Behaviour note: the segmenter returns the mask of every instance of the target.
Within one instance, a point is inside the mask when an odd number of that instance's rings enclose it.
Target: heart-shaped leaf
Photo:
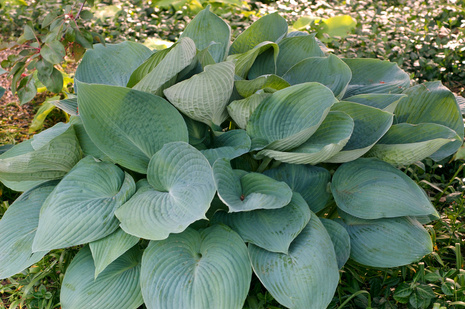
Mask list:
[[[143,298],[148,309],[182,308],[199,309],[211,308],[234,309],[242,308],[248,292],[252,273],[246,247],[240,236],[224,225],[215,225],[199,232],[189,228],[182,233],[170,235],[168,239],[161,241],[151,241],[142,258],[141,283]]]
[[[148,239],[159,240],[167,238],[170,233],[178,233],[184,231],[191,223],[204,218],[212,200],[216,192],[211,167],[208,161],[198,150],[186,143],[181,142],[167,143],[163,148],[152,157],[148,170],[148,179],[139,182],[136,194],[126,203],[117,210],[116,215],[121,222],[122,229],[132,235]]]

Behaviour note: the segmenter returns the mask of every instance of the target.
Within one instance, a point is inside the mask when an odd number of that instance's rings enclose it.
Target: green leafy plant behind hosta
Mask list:
[[[242,308],[248,293],[253,273],[278,302],[289,308],[327,308],[339,282],[339,271],[349,259],[370,267],[393,267],[411,263],[432,252],[432,240],[422,224],[438,219],[438,214],[422,189],[399,169],[428,157],[438,161],[450,157],[461,146],[464,134],[461,114],[453,94],[437,81],[411,87],[408,75],[393,63],[372,59],[343,59],[323,51],[315,35],[299,32],[288,33],[288,23],[278,14],[267,15],[250,26],[232,42],[230,27],[206,8],[188,25],[177,43],[168,49],[154,52],[140,44],[131,42],[96,47],[86,53],[76,72],[76,96],[56,104],[72,116],[69,123],[61,123],[14,147],[0,156],[0,180],[7,186],[23,193],[7,211],[0,222],[0,279],[12,276],[38,261],[50,250],[83,245],[65,274],[61,291],[62,308],[137,308],[144,302],[147,308]]]

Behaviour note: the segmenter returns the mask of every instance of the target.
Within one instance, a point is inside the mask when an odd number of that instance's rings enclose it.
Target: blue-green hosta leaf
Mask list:
[[[77,137],[83,153],[83,156],[87,156],[89,155],[103,161],[111,161],[110,158],[99,149],[90,138],[85,129],[81,119],[78,115],[70,118],[70,123],[74,127],[75,133]]]
[[[279,42],[279,53],[277,63],[277,75],[282,76],[290,69],[295,65],[301,61],[307,58],[312,57],[323,57],[324,53],[319,46],[314,34],[306,36],[288,37]]]
[[[332,157],[340,151],[346,145],[350,138],[354,128],[354,122],[352,118],[343,112],[330,112],[315,133],[304,143],[298,147],[290,150],[286,152],[269,149],[264,149],[258,152],[258,156],[264,156],[272,158],[279,161],[294,164],[309,164],[314,165],[322,162]]]
[[[236,89],[241,96],[245,98],[250,97],[258,91],[263,89],[266,92],[274,92],[285,88],[291,86],[288,82],[282,78],[276,75],[272,74],[267,74],[269,75],[264,75],[252,80],[239,80],[235,81],[235,85]]]
[[[341,60],[336,56],[331,54],[327,57],[313,57],[305,59],[292,66],[282,77],[292,85],[294,85],[306,82],[318,82],[326,86],[332,90],[337,99],[341,99],[343,96],[351,79],[352,74],[350,68]]]
[[[162,96],[163,90],[173,85],[177,76],[182,70],[190,65],[196,56],[196,47],[194,41],[187,37],[186,37],[179,40],[172,50],[146,75],[136,84],[132,87],[134,89]]]
[[[326,229],[330,237],[333,244],[337,260],[339,270],[345,265],[350,256],[350,237],[348,233],[345,228],[341,225],[332,220],[320,218],[320,220]]]
[[[97,162],[93,157],[86,157],[77,164],[62,180],[55,188],[44,203],[41,209],[38,228],[34,240],[33,251],[41,251],[68,247],[83,244],[100,239],[114,232],[118,227],[119,223],[114,214],[115,210],[127,200],[135,191],[135,183],[131,176],[109,162]]]
[[[375,219],[408,216],[420,216],[435,215],[439,217],[436,210],[429,200],[425,192],[412,180],[402,172],[386,162],[371,158],[362,158],[352,162],[346,163],[338,168],[333,176],[331,188],[334,198],[339,208],[350,215],[364,219]]]
[[[331,239],[325,228],[316,215],[312,214],[310,221],[300,234],[291,244],[288,254],[270,252],[249,243],[249,254],[254,272],[266,288],[279,303],[289,308],[305,308],[314,309],[326,308],[331,301],[339,281],[339,275],[335,252]]]
[[[409,75],[399,68],[398,64],[376,59],[362,59],[364,58],[350,59],[346,58],[342,60],[350,67],[352,73],[352,77],[344,97],[345,98],[360,94],[375,93],[379,93],[392,94],[401,93],[410,86],[410,80]]]
[[[375,93],[371,94],[362,94],[349,97],[344,99],[344,101],[359,103],[365,105],[374,107],[388,112],[393,113],[400,100],[407,96],[402,94],[388,94]]]
[[[276,74],[276,60],[277,62],[276,55],[274,47],[273,49],[268,49],[259,55],[258,55],[249,71],[247,78],[250,80],[252,80],[264,75]]]
[[[75,79],[86,83],[111,85],[120,86],[126,86],[133,71],[149,57],[152,53],[148,48],[141,44],[133,42],[128,41],[117,44],[107,44],[104,46],[100,44],[94,45],[94,48],[87,51],[84,56],[76,71]],[[79,86],[76,83],[76,93]]]
[[[157,66],[161,63],[160,62],[166,57],[166,55],[177,45],[175,44],[170,47],[155,52],[140,65],[137,69],[133,71],[126,86],[127,87],[132,88],[139,82]]]
[[[364,105],[358,103],[341,101],[333,106],[332,111],[341,111],[349,115],[354,121],[354,130],[348,142],[341,151],[334,156],[328,159],[327,162],[334,163],[341,163],[355,160],[370,150],[373,146],[388,130],[392,124],[393,120],[393,114],[370,106]]]
[[[286,34],[288,30],[288,26],[286,20],[277,13],[273,13],[264,16],[255,22],[237,37],[230,48],[230,54],[241,54],[246,52],[265,41],[275,42]]]
[[[228,61],[232,61],[235,62],[235,74],[243,78],[247,78],[250,69],[259,55],[272,48],[273,50],[273,60],[275,64],[278,56],[279,49],[277,44],[273,42],[269,41],[264,41],[254,47],[246,52],[238,54],[234,54],[227,57]]]
[[[127,252],[112,263],[100,274],[98,278],[94,279],[95,268],[91,252],[88,247],[84,247],[74,258],[68,268],[64,277],[60,295],[62,309],[97,308],[128,309],[135,309],[142,305],[143,302],[139,280],[141,266],[141,253],[139,249],[135,248]]]
[[[80,115],[86,131],[94,143],[115,162],[134,171],[145,174],[150,158],[168,142],[179,141],[188,141],[188,134],[186,125],[180,113],[168,102],[160,97],[132,89],[120,87],[79,83],[80,89],[78,100]]]
[[[175,309],[179,308],[200,309],[210,308],[233,309],[239,309],[243,307],[250,285],[252,273],[246,247],[240,236],[224,225],[215,225],[199,232],[189,228],[181,234],[172,234],[168,239],[160,241],[151,241],[142,258],[141,283],[143,298],[148,309]]]
[[[191,223],[204,218],[216,191],[211,166],[205,157],[195,148],[184,142],[167,143],[162,149],[153,156],[149,164],[147,179],[139,182],[136,194],[126,203],[116,211],[116,215],[121,222],[122,229],[130,234],[147,239],[158,240],[167,238],[170,233],[178,233],[184,231]]]
[[[179,38],[187,37],[191,38],[195,43],[197,49],[202,50],[210,46],[209,51],[211,55],[216,63],[223,61],[225,57],[228,53],[231,36],[231,30],[229,25],[216,15],[209,10],[209,7],[198,13],[194,19],[189,23]],[[211,45],[211,41],[218,44]]]
[[[69,172],[72,168],[82,157],[82,153],[73,127],[63,124],[59,124],[42,132],[32,139],[21,143],[8,150],[0,156],[0,180],[6,186],[16,191],[26,191],[39,184],[54,179],[60,179]]]
[[[201,150],[201,152],[208,160],[211,165],[219,158],[225,158],[229,160],[240,156],[243,154],[248,153],[251,145],[250,139],[245,130],[236,129],[238,130],[232,130],[222,133],[218,136],[214,138],[213,142],[210,146],[211,149]]]
[[[186,124],[188,130],[189,138],[189,142],[190,144],[195,146],[200,144],[207,138],[209,133],[208,131],[209,127],[205,124],[194,120],[184,115],[183,114],[183,118]]]
[[[287,254],[290,244],[300,233],[310,220],[311,212],[305,200],[298,193],[294,193],[291,202],[287,205],[278,209],[263,209],[245,212],[231,213],[229,214],[224,211],[219,211],[215,213],[213,221],[223,223],[229,226],[239,234],[245,241],[272,252],[279,252]]]
[[[76,96],[72,96],[67,99],[51,101],[52,104],[69,114],[74,116],[78,115],[78,107],[77,98]]]
[[[322,167],[287,164],[282,164],[278,167],[273,169],[266,170],[264,174],[279,181],[283,181],[288,184],[291,189],[295,192],[298,192],[305,200],[313,212],[318,212],[324,208],[331,195],[327,190],[328,183],[330,182],[330,172]]]
[[[252,114],[259,104],[260,104],[267,98],[272,95],[263,91],[260,91],[244,99],[232,101],[227,107],[228,113],[238,126],[240,128],[245,129],[251,114]]]
[[[277,181],[267,176],[257,173],[248,173],[244,171],[236,170],[232,169],[228,160],[224,159],[218,159],[213,166],[214,176],[219,197],[229,208],[229,212],[234,212],[249,211],[257,209],[275,209],[280,208],[286,205],[291,201],[292,195],[292,191],[286,183]]]
[[[44,251],[32,253],[32,245],[36,230],[38,225],[40,208],[45,200],[57,183],[57,181],[51,181],[42,184],[22,194],[7,210],[0,221],[0,279],[4,279],[20,272],[31,265],[39,261],[48,251]]]
[[[234,87],[234,63],[226,61],[217,64],[206,66],[204,72],[195,75],[189,79],[176,84],[163,92],[170,102],[184,114],[195,120],[205,123],[210,126],[214,125],[218,126],[227,118],[227,114],[225,110]]]
[[[331,107],[337,100],[330,89],[318,83],[305,83],[285,88],[274,93],[257,107],[250,117],[247,127],[247,132],[252,140],[252,150],[265,148],[284,151],[298,147],[310,138],[320,125],[328,113]]]
[[[460,147],[462,143],[464,135],[464,129],[462,117],[460,109],[452,92],[442,85],[440,81],[436,81],[418,85],[403,92],[409,96],[402,100],[398,105],[395,111],[395,121],[398,123],[408,123],[412,124],[427,123],[434,123],[446,126],[453,130],[457,133],[456,141],[446,144],[430,157],[437,161],[443,159],[456,152]]]
[[[138,243],[139,238],[128,234],[123,231],[124,230],[118,228],[115,232],[103,238],[96,241],[90,243],[89,247],[91,251],[94,262],[95,268],[95,278],[109,265],[118,258]]]
[[[396,267],[409,264],[419,260],[425,255],[431,253],[433,249],[431,238],[429,234],[418,221],[413,218],[408,217],[390,218],[373,220],[349,219],[341,214],[344,220],[342,224],[349,234],[351,246],[351,259],[361,264],[374,267]]]
[[[376,157],[394,165],[409,165],[415,162],[420,161],[432,155],[444,145],[448,143],[456,140],[457,133],[451,129],[445,126],[433,123],[422,123],[417,125],[413,125],[405,123],[393,125],[371,150],[365,155],[369,157]]]

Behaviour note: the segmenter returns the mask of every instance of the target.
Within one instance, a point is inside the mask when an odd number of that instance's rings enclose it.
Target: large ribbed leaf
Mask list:
[[[227,110],[232,119],[235,121],[239,128],[245,129],[251,114],[253,113],[257,106],[261,103],[267,98],[271,96],[271,93],[266,93],[260,90],[259,92],[248,97],[242,100],[237,100],[233,101],[227,106]]]
[[[138,243],[139,238],[125,233],[122,229],[117,229],[115,232],[103,238],[96,241],[90,243],[89,247],[91,251],[94,262],[95,268],[95,278],[109,265],[118,258]]]
[[[240,236],[226,226],[216,225],[198,232],[190,228],[180,234],[171,235],[168,239],[161,241],[152,241],[144,253],[142,260],[141,283],[143,298],[148,309],[177,309],[181,308],[198,309],[214,308],[229,309],[241,309],[248,293],[252,273],[246,247]]]
[[[275,42],[286,34],[288,30],[288,26],[286,20],[277,13],[273,13],[264,16],[255,22],[237,37],[231,46],[230,50],[230,54],[240,54],[244,53],[265,41]]]
[[[455,140],[457,136],[456,132],[445,126],[433,123],[422,123],[417,125],[413,125],[405,123],[393,125],[370,151],[366,155],[370,157],[376,157],[382,160],[390,163],[394,165],[409,165],[432,155],[444,145]]]
[[[246,98],[254,94],[258,91],[263,89],[266,92],[274,92],[285,88],[291,86],[287,81],[276,75],[272,74],[267,74],[269,75],[264,75],[252,80],[239,80],[235,81],[235,86],[237,91],[241,96]]]
[[[350,235],[351,251],[350,257],[357,262],[367,266],[378,267],[396,267],[409,264],[416,261],[420,260],[423,256],[432,252],[433,247],[430,235],[417,220],[409,217],[405,217],[381,219],[374,220],[350,219],[344,216],[344,223],[341,222]]]
[[[220,222],[229,226],[234,230],[246,241],[269,251],[274,252],[288,253],[288,250],[291,243],[299,234],[309,221],[311,216],[310,210],[306,202],[298,193],[294,193],[291,202],[287,205],[278,209],[265,209],[234,213],[229,214],[225,211],[220,211],[216,212],[213,218],[213,222]]]
[[[78,101],[81,118],[86,131],[94,143],[115,162],[134,171],[145,174],[150,158],[166,143],[176,141],[188,141],[188,133],[184,120],[178,111],[167,101],[157,96],[127,88],[101,85],[94,85],[79,83],[80,89]]]
[[[275,49],[268,49],[258,56],[249,71],[247,78],[250,80],[252,80],[264,75],[276,74],[276,63],[277,59],[275,57]]]
[[[112,263],[100,274],[98,278],[94,279],[95,268],[91,252],[88,247],[84,247],[74,258],[68,268],[64,277],[60,295],[62,309],[100,308],[125,309],[137,309],[143,302],[139,281],[140,273],[140,268],[141,252],[137,247],[127,252]]]
[[[395,119],[398,124],[404,122],[413,124],[426,123],[434,123],[446,126],[453,130],[457,133],[456,141],[446,144],[438,151],[430,156],[435,160],[440,160],[456,152],[462,143],[464,135],[464,129],[462,117],[460,109],[452,92],[451,92],[438,81],[421,84],[411,88],[403,93],[409,95],[399,103],[395,111],[396,118]]]
[[[184,231],[191,223],[204,218],[216,191],[211,166],[205,157],[195,148],[184,142],[167,143],[163,148],[152,157],[149,165],[147,179],[139,182],[136,194],[126,203],[116,211],[116,215],[121,222],[122,229],[130,234],[147,239],[158,240],[167,238],[170,233],[178,233]]]
[[[246,52],[238,54],[234,54],[227,57],[228,61],[232,61],[235,62],[235,74],[242,78],[247,78],[250,69],[259,55],[272,48],[273,50],[273,61],[275,64],[278,56],[279,49],[277,44],[273,42],[269,41],[264,41],[254,47]]]
[[[168,53],[156,66],[136,84],[132,87],[134,89],[162,96],[163,90],[173,85],[177,76],[182,70],[190,65],[196,56],[196,47],[194,41],[187,37],[186,37],[179,40],[177,44]]]
[[[379,109],[358,103],[341,101],[333,106],[332,111],[341,111],[349,115],[354,121],[354,130],[348,142],[342,150],[334,156],[328,159],[327,162],[336,163],[341,163],[355,160],[367,152],[389,129],[393,121],[393,114]]]
[[[327,57],[313,57],[305,59],[292,66],[282,77],[292,85],[294,85],[306,82],[318,82],[326,86],[332,90],[337,99],[341,99],[343,96],[351,79],[352,75],[350,68],[341,60],[336,56],[331,54]]]
[[[295,85],[276,92],[257,107],[250,117],[247,127],[247,132],[252,140],[252,150],[266,147],[270,149],[279,150],[287,150],[295,148],[299,146],[311,137],[320,125],[328,113],[332,105],[337,101],[330,89],[318,83],[306,83]]]
[[[417,184],[406,175],[386,162],[371,158],[362,158],[355,161],[344,164],[336,170],[332,180],[331,190],[338,207],[347,213],[358,218],[369,219],[374,219],[407,216],[421,216],[434,215],[438,216],[437,212],[425,193]]]
[[[305,200],[313,212],[318,212],[323,209],[330,197],[330,193],[327,190],[328,183],[330,182],[330,174],[328,170],[320,167],[300,165],[282,164],[279,167],[265,171],[264,174],[274,179],[286,182],[292,190],[299,193]]]
[[[0,155],[0,180],[6,186],[16,191],[26,191],[39,184],[54,179],[59,179],[66,175],[81,158],[82,154],[74,129],[67,124],[61,123],[34,136],[33,139],[25,141],[17,145]]]
[[[0,221],[0,279],[7,278],[24,270],[24,269],[37,262],[48,252],[46,251],[32,253],[32,245],[36,230],[38,225],[40,209],[45,200],[57,183],[57,181],[51,181],[42,184],[22,194],[7,210]]]
[[[132,177],[116,166],[108,162],[97,162],[93,157],[86,157],[77,164],[63,179],[55,188],[44,203],[41,209],[38,228],[34,240],[33,251],[41,251],[68,247],[83,244],[100,239],[114,232],[118,227],[119,223],[114,215],[114,211],[134,194],[136,188]]]
[[[250,148],[251,144],[250,139],[245,130],[231,130],[220,134],[219,136],[215,137],[209,149],[201,150],[201,152],[208,160],[211,165],[219,158],[225,158],[229,160],[240,156],[248,152]]]
[[[132,88],[157,66],[175,46],[175,44],[170,47],[159,51],[156,51],[138,67],[132,73],[126,86],[127,87]]]
[[[74,127],[75,133],[77,137],[84,156],[88,156],[89,155],[103,161],[111,161],[108,156],[101,151],[94,143],[90,138],[86,131],[82,122],[81,118],[77,116],[78,117],[70,117],[70,124]]]
[[[282,162],[297,164],[309,164],[314,165],[324,161],[332,157],[336,154],[346,145],[350,138],[354,128],[354,122],[352,118],[343,112],[330,112],[315,133],[304,143],[298,147],[285,152],[269,149],[265,149],[258,152],[257,156],[266,156]]]
[[[133,71],[149,57],[153,53],[145,45],[133,42],[128,41],[117,44],[107,44],[104,46],[100,44],[96,44],[93,49],[87,50],[76,71],[75,79],[85,83],[100,84],[119,86],[126,86]],[[76,85],[76,90],[80,86]]]
[[[213,169],[216,185],[220,199],[229,207],[229,212],[235,212],[248,211],[258,209],[273,209],[280,208],[286,205],[291,201],[292,195],[292,191],[286,183],[277,181],[265,175],[257,173],[248,173],[244,171],[232,169],[228,160],[224,159],[218,159],[213,166]]]
[[[394,113],[394,111],[399,102],[403,98],[407,95],[399,94],[386,94],[374,93],[372,94],[362,94],[349,97],[344,99],[344,101],[354,102],[373,107],[389,112]]]
[[[350,59],[346,58],[342,60],[350,67],[352,74],[352,78],[345,94],[344,98],[359,94],[374,93],[384,93],[389,94],[394,93],[401,93],[410,86],[410,80],[409,75],[399,68],[398,64],[387,61],[383,61],[376,59],[368,59],[358,58]]]
[[[222,62],[220,63],[206,66],[204,72],[195,75],[189,79],[179,83],[165,90],[164,93],[170,102],[184,114],[195,120],[205,123],[210,126],[216,125],[219,126],[227,117],[226,108],[234,86],[234,62]]]
[[[230,26],[220,18],[209,10],[209,6],[207,8],[198,13],[194,19],[189,23],[179,38],[187,37],[191,38],[195,43],[197,49],[202,50],[210,46],[209,51],[215,62],[222,62],[228,53],[230,43],[231,31]],[[210,44],[214,41],[216,44],[212,45]]]
[[[320,218],[320,220],[326,229],[330,237],[333,244],[337,260],[339,270],[345,265],[350,256],[350,237],[348,233],[345,228],[341,225],[332,220]]]
[[[310,222],[292,243],[287,254],[270,252],[249,243],[249,254],[254,272],[266,288],[278,302],[289,308],[299,308],[314,309],[326,308],[333,296],[339,281],[338,267],[332,241],[325,228],[316,215],[312,214]]]

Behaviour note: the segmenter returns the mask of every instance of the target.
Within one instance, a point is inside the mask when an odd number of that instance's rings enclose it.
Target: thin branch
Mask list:
[[[82,3],[80,8],[74,19],[76,19],[74,20],[78,19],[80,14],[83,9],[84,6],[86,2],[86,0],[84,0],[83,3]]]

